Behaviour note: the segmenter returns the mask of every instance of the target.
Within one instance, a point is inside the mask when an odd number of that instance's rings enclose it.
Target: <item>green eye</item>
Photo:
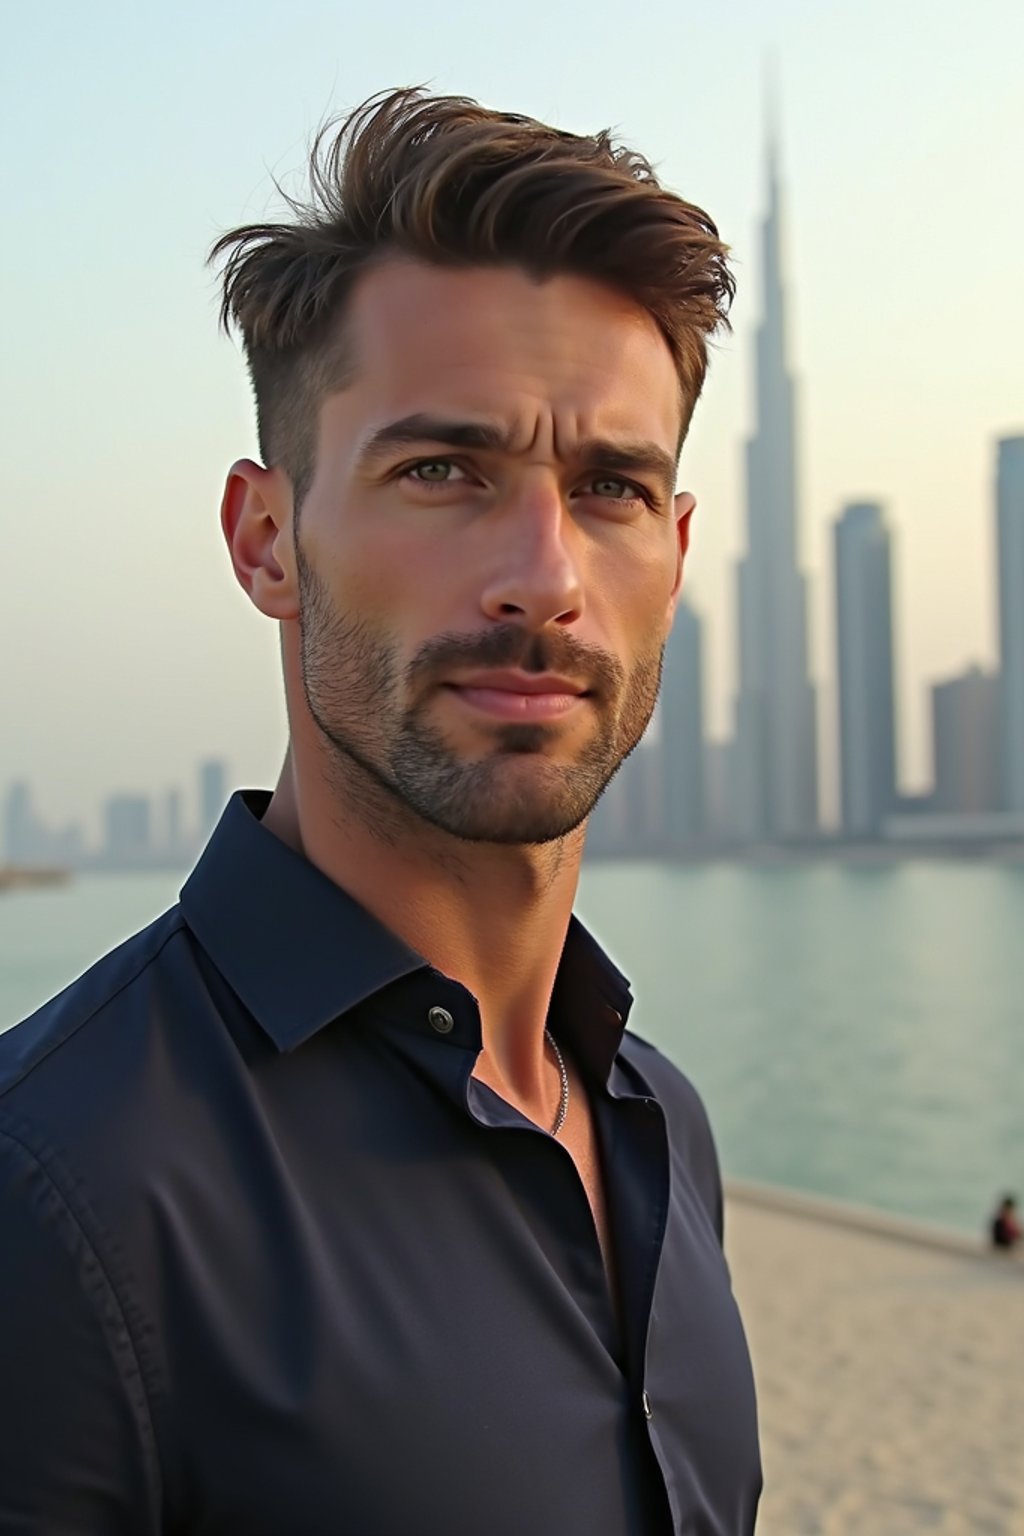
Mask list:
[[[443,482],[451,477],[452,466],[449,461],[440,460],[436,461],[426,461],[415,466],[411,472],[418,478],[430,482]]]
[[[595,479],[592,483],[595,493],[608,498],[626,500],[634,498],[636,494],[634,487],[623,480],[612,477],[601,477]]]

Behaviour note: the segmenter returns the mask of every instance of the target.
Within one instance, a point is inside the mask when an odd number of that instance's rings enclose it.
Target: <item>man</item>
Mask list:
[[[751,1369],[722,1254],[720,1176],[701,1103],[677,1070],[624,1029],[631,999],[624,980],[571,915],[587,815],[650,719],[682,571],[693,497],[674,494],[677,456],[732,289],[723,247],[708,216],[662,189],[645,161],[602,136],[581,139],[464,101],[400,91],[369,103],[313,152],[310,206],[291,205],[292,222],[237,230],[223,238],[223,316],[241,329],[255,390],[263,465],[242,460],[228,474],[221,519],[236,576],[255,606],[279,624],[291,741],[276,791],[235,796],[175,907],[4,1039],[1,1049],[0,1531],[63,1536],[189,1532],[212,1536],[647,1536],[751,1532],[760,1484]]]

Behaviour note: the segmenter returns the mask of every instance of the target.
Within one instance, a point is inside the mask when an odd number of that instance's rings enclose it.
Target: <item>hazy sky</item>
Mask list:
[[[713,729],[725,731],[733,686],[733,561],[742,541],[742,441],[750,423],[751,331],[759,310],[756,234],[763,205],[763,71],[773,53],[780,82],[791,351],[799,382],[803,558],[814,582],[813,659],[832,723],[831,523],[844,499],[882,497],[895,531],[903,775],[912,784],[927,774],[925,683],[994,654],[992,467],[995,435],[1024,429],[1024,198],[1022,190],[1024,9],[1019,0],[734,1],[729,6],[636,2],[330,5],[299,1],[37,4],[9,12],[0,53],[4,235],[0,244],[4,597],[0,613],[0,783],[28,774],[48,817],[91,816],[101,792],[191,782],[195,759],[207,751],[227,756],[236,782],[267,783],[275,776],[285,738],[274,627],[254,612],[234,584],[216,523],[223,470],[254,448],[252,416],[240,353],[217,333],[215,288],[203,255],[218,231],[275,207],[272,177],[295,178],[318,120],[388,85],[424,82],[583,131],[611,124],[656,161],[669,184],[710,210],[734,250],[739,286],[732,337],[717,350],[680,476],[700,502],[690,569],[690,596],[707,617]]]

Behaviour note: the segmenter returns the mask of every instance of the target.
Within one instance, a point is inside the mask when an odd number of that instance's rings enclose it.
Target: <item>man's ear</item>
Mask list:
[[[293,497],[290,482],[281,470],[266,468],[249,459],[237,460],[228,473],[221,505],[221,524],[236,577],[256,607],[267,616],[281,621],[298,617],[298,595],[292,536]]]
[[[675,496],[674,514],[676,523],[677,541],[677,561],[676,574],[670,598],[670,615],[674,613],[682,589],[684,565],[689,545],[690,527],[692,515],[696,507],[696,498],[690,492],[680,492]]]

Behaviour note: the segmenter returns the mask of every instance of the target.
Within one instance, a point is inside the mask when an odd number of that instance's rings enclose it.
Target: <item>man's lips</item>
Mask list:
[[[515,671],[483,672],[448,682],[444,686],[471,708],[500,718],[531,722],[561,718],[574,710],[588,694],[588,690],[576,681],[553,674],[538,674]]]

